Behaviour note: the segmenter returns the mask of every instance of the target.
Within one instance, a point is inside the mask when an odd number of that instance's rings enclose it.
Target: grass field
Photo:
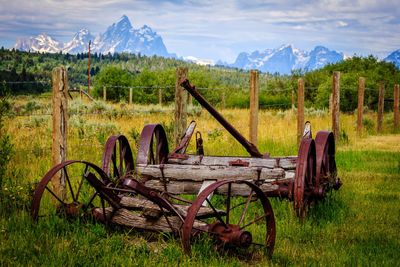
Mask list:
[[[40,220],[37,224],[32,222],[29,216],[30,195],[33,184],[39,181],[51,166],[51,116],[16,116],[7,121],[6,126],[14,144],[14,154],[8,169],[7,178],[3,183],[0,213],[0,266],[26,265],[67,266],[73,265],[84,266],[91,265],[146,266],[196,266],[289,265],[319,265],[326,266],[349,265],[400,266],[400,135],[392,132],[392,114],[386,114],[383,135],[375,135],[376,114],[368,113],[364,124],[366,128],[363,138],[355,138],[355,116],[351,114],[341,114],[341,139],[337,147],[336,157],[339,176],[344,183],[341,189],[328,195],[325,200],[312,207],[307,218],[301,222],[294,215],[291,201],[271,199],[275,215],[277,230],[275,250],[272,260],[265,259],[245,260],[218,253],[206,241],[193,249],[192,257],[184,254],[179,240],[166,235],[142,233],[115,228],[110,229],[100,224],[67,221],[62,219]],[[71,115],[69,120],[68,159],[84,159],[100,165],[104,142],[110,134],[122,133],[127,136],[136,155],[136,142],[145,123],[161,122],[170,134],[173,129],[172,107],[146,106],[136,106],[132,109],[124,104],[111,105],[84,103],[74,99],[70,105],[71,113],[88,112],[88,115]],[[296,135],[296,116],[290,111],[259,111],[259,147],[262,152],[268,151],[273,156],[293,155],[297,154]],[[210,155],[246,155],[245,151],[211,116],[197,108],[192,108],[190,119],[196,120],[204,139],[205,154]],[[239,131],[247,135],[248,129],[248,114],[246,110],[223,110],[223,115],[237,127]],[[312,122],[314,135],[320,129],[329,129],[330,118],[326,111],[307,110],[306,119]],[[34,113],[51,113],[50,104],[46,99],[38,100],[23,98],[14,100],[14,105],[27,110],[27,103],[35,101]],[[101,111],[99,115],[92,114]]]

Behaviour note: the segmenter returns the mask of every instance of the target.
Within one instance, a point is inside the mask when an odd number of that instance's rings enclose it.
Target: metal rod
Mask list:
[[[235,129],[229,122],[225,120],[222,115],[207,102],[198,92],[195,88],[195,86],[192,86],[187,79],[182,80],[184,81],[180,81],[180,85],[188,91],[207,111],[227,130],[246,150],[252,157],[262,158],[263,156],[258,149],[254,144],[250,142]]]

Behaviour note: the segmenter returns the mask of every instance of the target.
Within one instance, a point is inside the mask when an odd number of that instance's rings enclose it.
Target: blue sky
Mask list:
[[[194,56],[200,58],[233,62],[238,54],[243,51],[249,52],[271,48],[276,48],[283,44],[292,44],[297,48],[308,51],[317,45],[322,45],[349,55],[374,55],[382,59],[391,52],[400,48],[400,5],[398,1],[348,0],[305,0],[301,1],[295,0],[268,1],[260,0],[199,1],[191,0],[164,1],[160,0],[64,0],[0,0],[0,45],[9,48],[13,46],[17,38],[33,36],[44,32],[60,41],[68,41],[80,28],[87,28],[95,35],[104,32],[109,25],[116,21],[124,14],[128,16],[134,28],[138,28],[145,24],[161,35],[169,52],[184,56]]]

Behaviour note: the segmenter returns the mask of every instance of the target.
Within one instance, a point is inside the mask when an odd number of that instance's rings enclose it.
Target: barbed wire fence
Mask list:
[[[107,95],[107,90],[117,89],[121,95],[120,100],[130,105],[137,104],[150,104],[169,105],[174,103],[174,95],[175,85],[160,85],[142,86],[138,85],[134,86],[122,85],[104,85],[103,88],[97,88],[97,95],[98,99],[93,101],[99,102],[99,99],[108,100]],[[258,101],[257,108],[266,109],[281,109],[285,110],[298,108],[299,103],[298,98],[298,88],[292,86],[281,88],[269,88],[265,85],[269,82],[263,74],[259,79],[257,88],[259,96],[262,95],[262,101]],[[196,89],[210,97],[210,102],[217,105],[220,108],[233,107],[239,103],[232,103],[228,101],[232,92],[238,92],[245,93],[250,92],[250,86],[243,86],[240,88],[236,88],[228,87],[197,87]],[[50,116],[53,114],[48,110],[39,114],[35,109],[37,107],[31,105],[30,107],[15,107],[10,116],[21,117]],[[96,108],[84,108],[78,109],[74,108],[69,111],[69,116],[104,115],[109,115],[110,110],[100,106]],[[25,84],[45,86],[51,86],[51,80],[41,80],[39,81],[3,81],[3,86]],[[83,93],[88,94],[85,90],[81,89],[86,85],[74,85],[69,88],[71,92],[80,92],[80,98],[83,98]],[[379,93],[379,89],[364,87],[363,92],[376,97]],[[238,107],[245,108],[249,108],[253,103],[246,101],[246,96],[242,95],[240,100],[244,100]],[[304,93],[314,93],[321,89],[318,87],[309,87],[303,86]],[[357,92],[360,88],[341,87],[340,90]],[[123,114],[128,115],[137,114],[140,110],[128,110]],[[249,77],[249,73],[238,73],[243,81],[246,77]],[[284,94],[284,98],[273,99],[273,95],[279,95]],[[332,101],[329,99],[329,111],[331,111]],[[368,105],[375,104],[381,100],[366,104]],[[163,108],[158,110],[162,112]],[[394,105],[394,113],[396,111]],[[394,125],[398,125],[397,121]],[[391,101],[396,101],[396,98]]]

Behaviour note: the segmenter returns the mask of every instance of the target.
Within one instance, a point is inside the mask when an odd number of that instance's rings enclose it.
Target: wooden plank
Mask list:
[[[203,182],[193,181],[189,181],[170,181],[166,183],[167,191],[172,194],[191,194],[195,195],[199,192]],[[249,187],[243,184],[234,184],[231,189],[232,195],[237,196],[247,196],[251,193]],[[149,180],[145,182],[146,186],[159,190],[164,190],[164,183],[159,180]],[[268,192],[273,191],[278,189],[278,185],[273,184],[269,182],[266,182],[260,185],[260,187],[263,192]],[[215,193],[218,194],[226,195],[227,191],[227,186],[225,185],[220,187],[219,187]]]
[[[173,232],[177,232],[182,228],[182,223],[178,216],[168,216],[168,220],[163,216],[157,219],[151,219],[147,218],[139,213],[133,212],[123,208],[116,211],[114,215],[111,219],[111,222],[117,224],[138,229],[157,232],[166,232],[164,233]],[[207,224],[199,221],[195,221],[194,227],[199,228],[206,228]],[[96,208],[93,212],[98,216],[102,216],[103,212],[101,208]],[[105,212],[107,217],[111,217],[112,208],[106,208]],[[171,229],[170,224],[173,228]]]
[[[172,158],[168,159],[168,164],[196,165],[213,166],[229,166],[229,162],[234,161],[240,160],[249,163],[249,167],[275,168],[282,168],[286,170],[293,170],[296,168],[297,156],[291,156],[279,158],[266,158],[268,159],[258,158],[243,157],[227,156],[224,157],[220,156],[206,156],[190,155],[186,155],[189,157],[186,159],[174,159]]]
[[[333,76],[332,97],[332,130],[336,141],[338,141],[339,136],[340,132],[339,126],[340,100],[340,72],[336,71],[334,71]]]
[[[67,157],[67,144],[68,122],[68,114],[67,110],[68,104],[68,81],[67,72],[63,67],[59,67],[52,70],[52,119],[53,123],[52,146],[52,162],[53,166],[65,161]],[[65,196],[65,191],[66,183],[64,175],[59,174],[52,180],[54,191],[60,196]]]
[[[123,207],[127,209],[138,210],[144,210],[142,209],[153,210],[159,212],[161,211],[158,205],[157,205],[153,202],[149,200],[144,198],[123,196],[120,203],[119,204]],[[205,207],[201,207],[199,210],[198,215],[199,216],[203,218],[207,217],[210,215],[215,215],[215,212],[210,208]],[[175,208],[179,211],[181,215],[185,217],[187,215],[187,211],[191,205],[173,204]],[[222,211],[218,210],[218,214],[222,216],[223,215],[225,214],[225,211]],[[172,214],[168,211],[164,209],[164,210],[167,214],[171,215]]]
[[[285,170],[281,168],[271,168],[247,167],[225,166],[214,166],[167,164],[163,165],[163,172],[161,172],[160,165],[150,165],[138,164],[137,169],[139,175],[158,179],[181,180],[199,181],[201,182],[205,180],[221,180],[225,179],[236,180],[257,180],[259,175],[260,180],[275,181],[285,177]]]
[[[377,133],[380,133],[382,130],[383,119],[384,105],[384,82],[380,82],[379,87],[379,92],[378,105],[377,124]]]
[[[259,99],[259,74],[257,70],[251,70],[250,73],[250,108],[249,129],[249,141],[255,145],[257,145],[258,138],[257,134],[258,130],[258,121]]]
[[[362,124],[364,104],[364,100],[365,84],[365,78],[363,77],[359,77],[358,94],[358,100],[357,119],[357,134],[360,138],[362,135]]]

